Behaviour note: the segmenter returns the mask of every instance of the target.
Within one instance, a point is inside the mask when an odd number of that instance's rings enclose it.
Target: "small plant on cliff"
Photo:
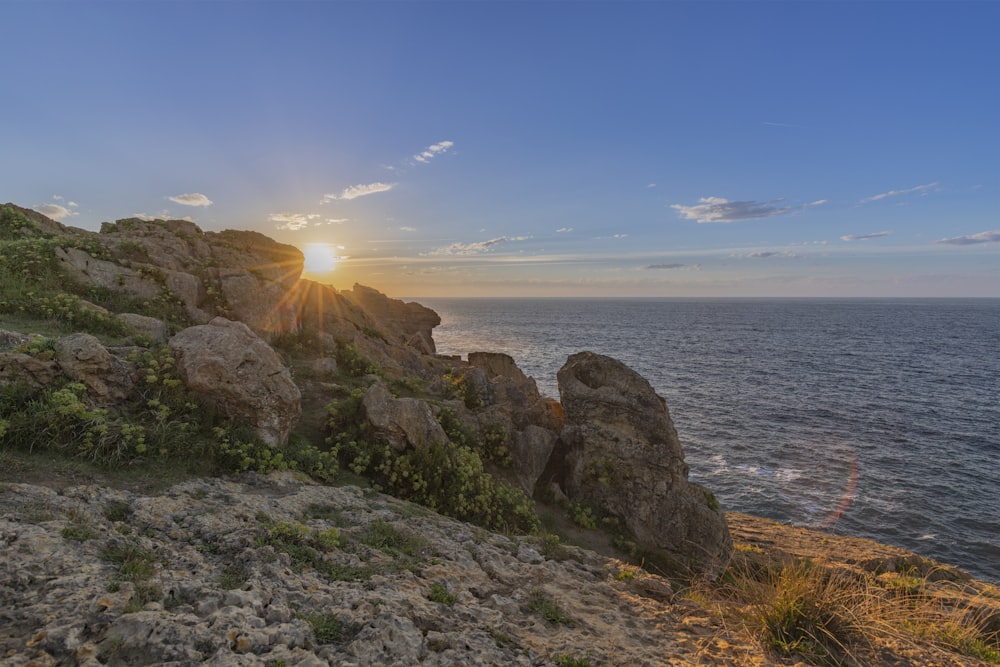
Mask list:
[[[361,354],[356,344],[352,341],[337,340],[336,344],[335,357],[338,365],[338,369],[342,369],[347,374],[352,377],[361,377],[371,374],[377,374],[380,370],[379,366]]]
[[[315,639],[318,644],[333,644],[343,641],[348,638],[347,633],[341,621],[336,615],[329,613],[323,614],[308,614],[298,615],[297,617],[305,621],[312,627]]]
[[[461,399],[468,409],[473,410],[483,407],[484,401],[482,396],[479,390],[474,383],[469,380],[467,375],[463,373],[448,372],[444,377],[451,387],[451,392],[454,397]]]
[[[436,581],[435,583],[431,584],[427,597],[430,601],[443,604],[450,607],[456,603],[457,599],[455,595],[451,593],[445,585]]]
[[[551,624],[556,625],[565,625],[570,626],[574,625],[573,619],[565,613],[555,600],[554,600],[540,588],[534,588],[530,593],[528,604],[529,610],[538,615]]]

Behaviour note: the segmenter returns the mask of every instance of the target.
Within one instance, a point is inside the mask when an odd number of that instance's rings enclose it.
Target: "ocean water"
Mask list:
[[[690,477],[712,489],[726,509],[893,544],[958,566],[983,579],[1000,583],[1000,300],[883,299],[417,299],[443,317],[433,334],[440,353],[465,355],[476,350],[509,353],[545,394],[558,398],[556,374],[571,353],[587,350],[615,357],[643,375],[666,400],[691,469]]]

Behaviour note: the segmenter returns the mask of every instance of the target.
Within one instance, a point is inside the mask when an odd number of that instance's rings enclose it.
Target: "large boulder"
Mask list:
[[[187,387],[207,401],[213,403],[227,417],[246,421],[263,441],[273,445],[284,444],[301,413],[300,392],[278,354],[245,324],[216,317],[207,324],[186,328],[170,339],[169,346],[177,360],[177,371]]]
[[[732,542],[723,513],[709,490],[688,481],[688,466],[665,402],[639,374],[613,358],[583,351],[570,357],[557,376],[566,422],[560,437],[564,455],[563,485],[569,498],[589,505],[616,518],[630,531],[640,549],[661,550],[679,566],[713,575],[721,571],[732,553]]]
[[[383,383],[375,383],[366,392],[362,400],[368,430],[374,439],[386,441],[394,450],[402,452],[408,449],[418,449],[432,445],[445,445],[450,441],[426,402],[413,398],[393,398]]]

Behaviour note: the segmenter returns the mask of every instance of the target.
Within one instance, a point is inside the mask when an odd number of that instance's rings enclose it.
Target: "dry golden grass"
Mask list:
[[[688,595],[713,609],[727,627],[736,627],[758,639],[773,655],[817,665],[951,664],[1000,663],[1000,603],[992,596],[993,586],[935,579],[935,572],[904,571],[881,573],[835,563],[821,562],[743,547],[738,549],[730,567],[720,581],[695,586]],[[882,660],[885,655],[895,656],[891,661]],[[898,656],[911,656],[901,663]]]

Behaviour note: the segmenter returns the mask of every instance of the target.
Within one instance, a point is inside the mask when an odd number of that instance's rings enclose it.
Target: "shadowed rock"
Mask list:
[[[570,357],[558,374],[558,384],[567,423],[560,434],[564,455],[563,484],[570,499],[591,505],[619,519],[632,534],[641,549],[663,549],[685,567],[715,575],[731,556],[732,543],[724,517],[708,490],[688,481],[688,467],[665,402],[639,374],[613,358],[583,351]]]

